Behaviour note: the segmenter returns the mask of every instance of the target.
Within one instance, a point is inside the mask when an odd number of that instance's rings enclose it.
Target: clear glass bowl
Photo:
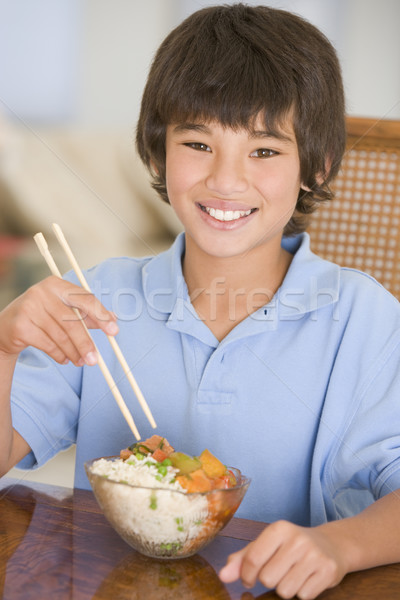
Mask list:
[[[117,482],[92,472],[91,466],[98,458],[85,463],[86,472],[96,498],[108,521],[123,539],[133,548],[143,554],[155,558],[183,558],[193,555],[214,539],[220,529],[226,525],[238,508],[250,484],[250,479],[242,475],[238,469],[228,467],[235,475],[237,482],[235,487],[198,493],[187,493],[175,490],[134,486],[124,482]],[[105,457],[106,460],[116,460],[120,457]]]

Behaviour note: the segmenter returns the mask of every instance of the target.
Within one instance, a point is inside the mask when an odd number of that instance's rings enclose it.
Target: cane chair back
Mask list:
[[[400,121],[381,120],[353,117],[347,117],[347,146],[340,173],[332,185],[335,195],[334,199],[326,205],[322,204],[312,216],[308,230],[311,237],[311,247],[317,254],[342,266],[352,267],[369,273],[381,283],[400,300]]]

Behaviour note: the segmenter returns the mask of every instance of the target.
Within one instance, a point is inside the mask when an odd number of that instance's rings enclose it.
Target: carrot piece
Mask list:
[[[162,450],[160,448],[156,448],[156,449],[151,455],[156,461],[161,462],[165,459],[167,458],[167,454]]]
[[[212,481],[208,478],[203,469],[199,469],[194,471],[187,475],[181,475],[177,477],[177,481],[179,482],[181,486],[189,492],[204,492],[208,491],[212,489]]]

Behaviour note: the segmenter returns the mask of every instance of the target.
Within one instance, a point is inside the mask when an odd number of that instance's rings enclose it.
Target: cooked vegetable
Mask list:
[[[169,458],[173,467],[177,468],[181,474],[188,474],[201,468],[201,463],[199,459],[195,457],[192,457],[182,452],[174,452],[170,454]]]
[[[156,461],[158,474],[155,478],[161,481],[167,474],[167,468],[171,466],[177,469],[176,480],[187,492],[206,492],[214,489],[229,488],[234,487],[237,483],[234,474],[217,458],[206,448],[199,457],[194,457],[182,452],[176,452],[166,439],[158,435],[154,435],[142,443],[138,442],[120,452],[120,457],[129,462],[129,457],[133,455],[139,460],[151,458]],[[154,465],[150,460],[143,464]]]
[[[210,490],[213,488],[212,481],[205,473],[201,468],[186,475],[181,475],[177,477],[177,481],[179,482],[181,486],[189,492],[205,492]]]
[[[226,468],[224,464],[217,458],[206,448],[201,454],[199,458],[203,469],[207,476],[211,478],[215,478],[222,477],[226,472]]]

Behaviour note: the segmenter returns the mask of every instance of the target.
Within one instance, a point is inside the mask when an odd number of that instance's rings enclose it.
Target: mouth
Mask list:
[[[211,207],[207,207],[199,204],[200,209],[218,221],[225,222],[232,221],[236,221],[247,217],[251,214],[258,210],[257,208],[250,209],[245,211],[243,210],[226,210],[216,209]]]

